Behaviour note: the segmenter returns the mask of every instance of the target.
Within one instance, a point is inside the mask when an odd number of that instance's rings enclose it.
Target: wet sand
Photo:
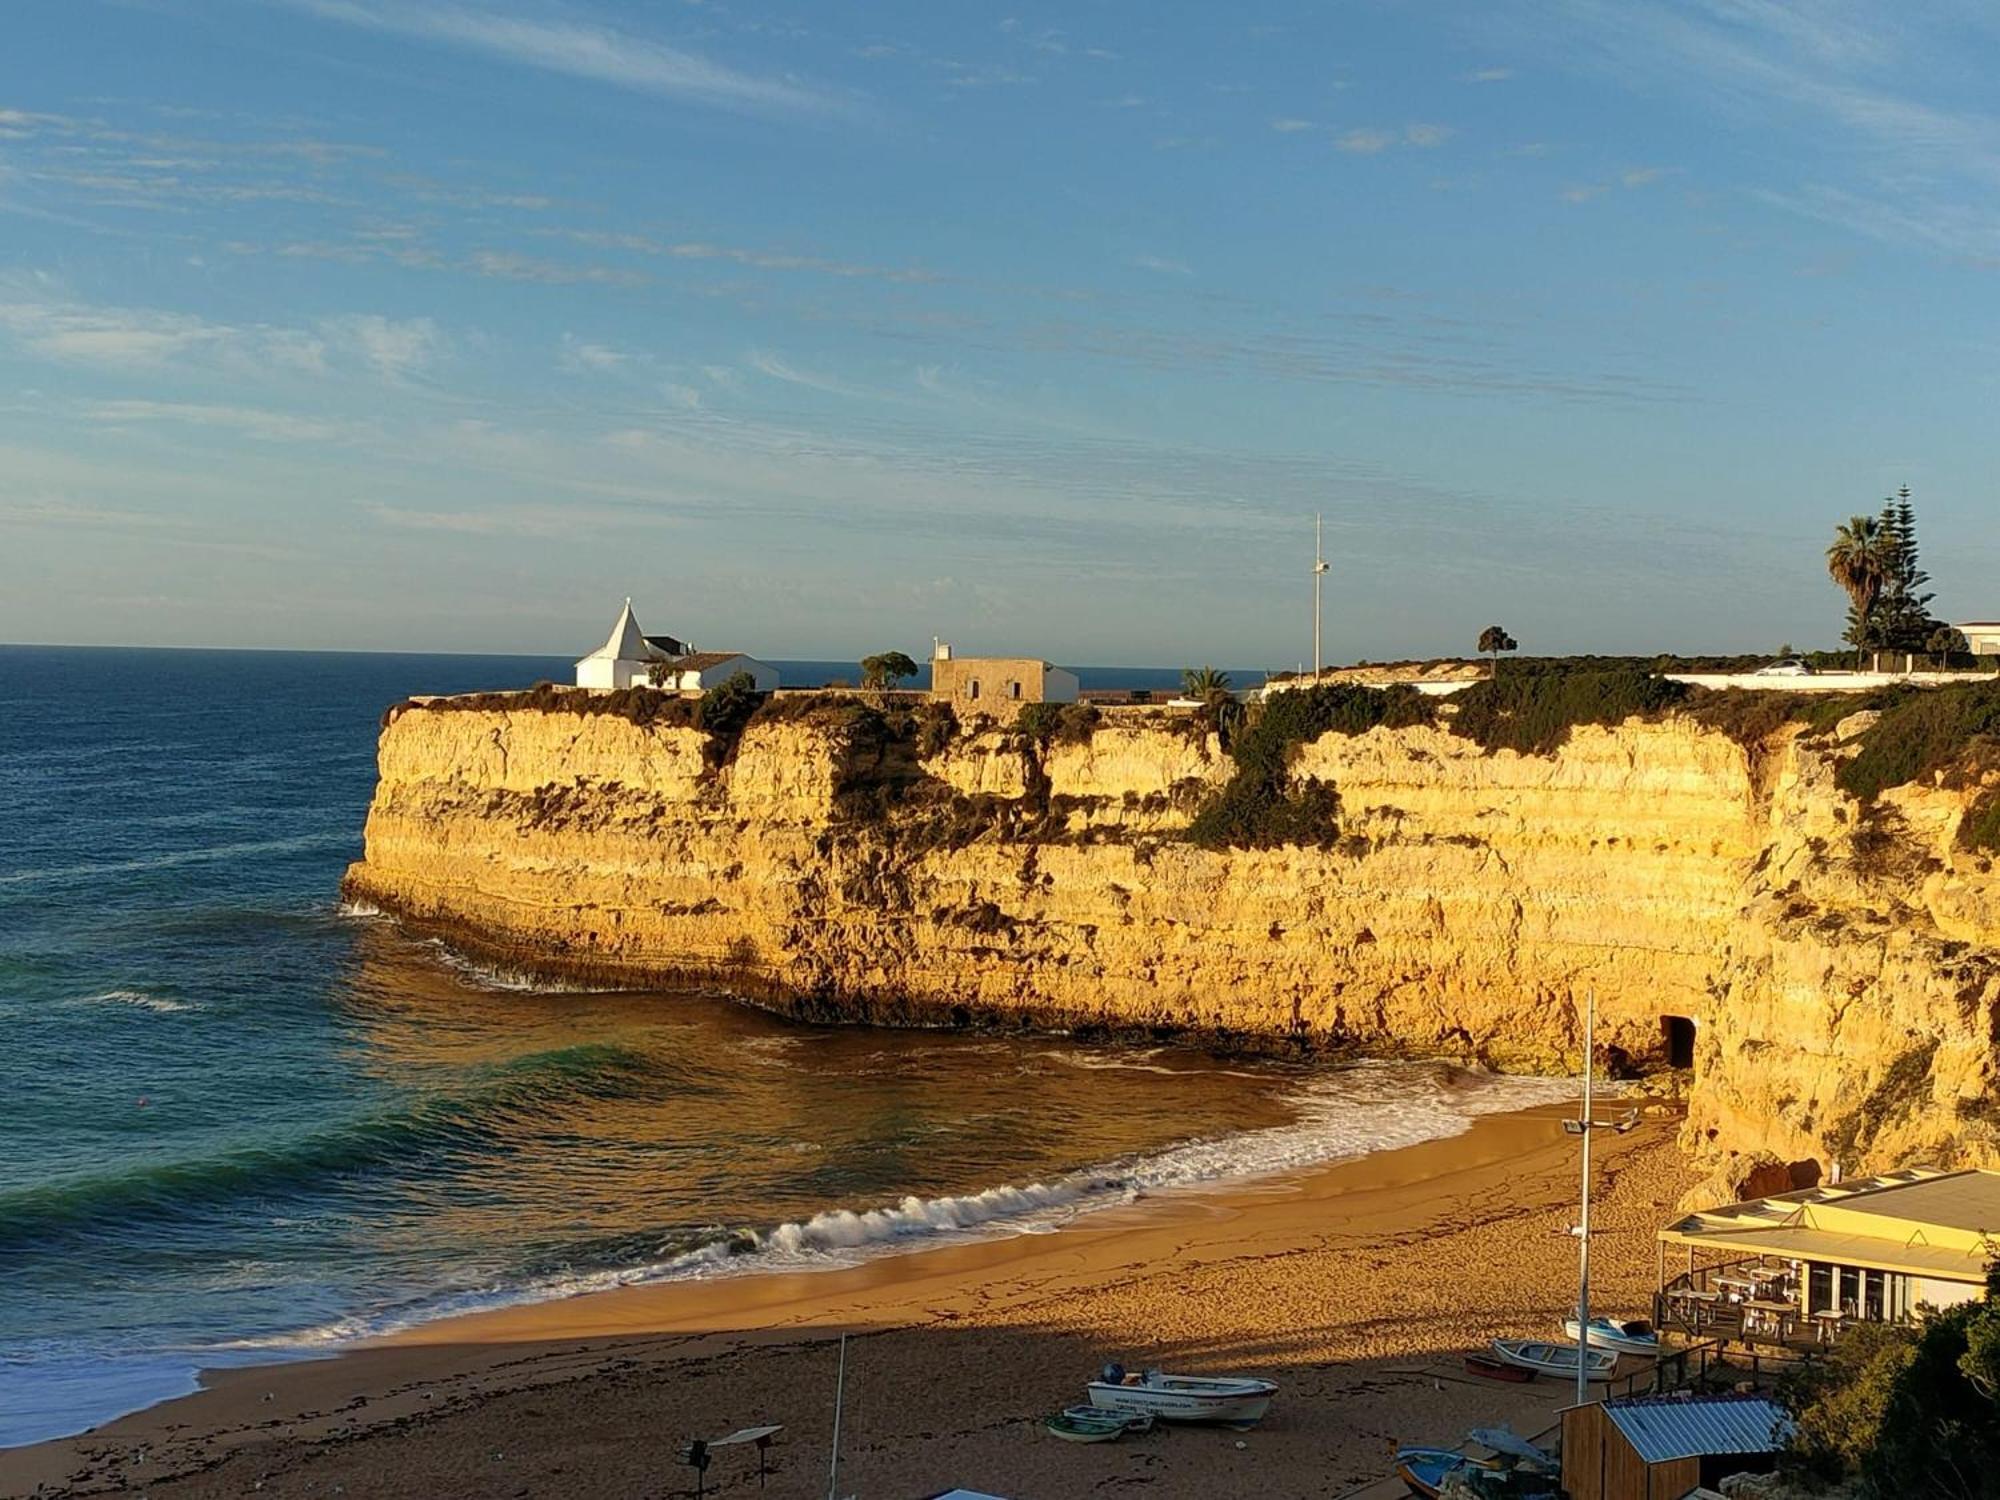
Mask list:
[[[653,1497],[694,1492],[678,1445],[753,1424],[782,1423],[763,1494],[774,1500],[825,1496],[838,1334],[850,1333],[840,1495],[907,1500],[963,1485],[1022,1500],[1099,1495],[1321,1497],[1402,1493],[1381,1480],[1398,1442],[1457,1442],[1468,1426],[1506,1420],[1522,1433],[1540,1432],[1572,1395],[1566,1382],[1504,1385],[1465,1375],[1459,1359],[1495,1335],[1551,1336],[1575,1297],[1576,1154],[1552,1107],[1476,1120],[1469,1133],[1272,1182],[1160,1197],[1087,1217],[1065,1230],[887,1257],[847,1270],[642,1286],[436,1322],[327,1361],[212,1372],[203,1391],[75,1437],[0,1453],[0,1495],[361,1496]],[[1282,1384],[1272,1415],[1251,1433],[1181,1428],[1090,1447],[1050,1439],[1037,1418],[1081,1398],[1083,1381],[1111,1358],[1130,1366],[1267,1373]],[[1597,1307],[1643,1315],[1655,1280],[1654,1234],[1691,1178],[1672,1146],[1675,1116],[1651,1116],[1631,1136],[1600,1142],[1593,1277]],[[716,1453],[706,1492],[747,1497],[760,1492],[752,1449]]]

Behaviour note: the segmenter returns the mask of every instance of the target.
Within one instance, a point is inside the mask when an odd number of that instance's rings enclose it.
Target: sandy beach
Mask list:
[[[0,1454],[0,1494],[27,1495],[655,1496],[693,1491],[674,1451],[689,1437],[782,1422],[764,1495],[823,1496],[838,1333],[851,1332],[841,1494],[909,1500],[960,1484],[1038,1500],[1135,1490],[1156,1496],[1370,1494],[1396,1442],[1456,1441],[1468,1425],[1504,1419],[1529,1434],[1545,1427],[1568,1393],[1558,1381],[1511,1387],[1465,1376],[1458,1356],[1498,1334],[1550,1334],[1574,1295],[1575,1153],[1547,1108],[1479,1120],[1462,1136],[1335,1165],[1295,1179],[1164,1197],[1092,1216],[1063,1231],[885,1257],[853,1269],[637,1287],[442,1321],[327,1361],[214,1372],[203,1391],[78,1436]],[[1270,1419],[1249,1434],[1183,1428],[1088,1448],[1051,1440],[1037,1417],[1080,1397],[1082,1382],[1107,1359],[1177,1368],[1269,1372],[1283,1387]],[[1672,1145],[1673,1117],[1658,1116],[1602,1151],[1595,1278],[1599,1306],[1638,1313],[1647,1305],[1654,1268],[1652,1235],[1688,1179]],[[755,1455],[742,1448],[718,1453],[706,1480],[710,1494],[757,1493]]]

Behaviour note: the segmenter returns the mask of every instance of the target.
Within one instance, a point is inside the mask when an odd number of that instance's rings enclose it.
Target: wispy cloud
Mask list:
[[[1284,117],[1271,120],[1269,128],[1279,133],[1288,134],[1304,132],[1315,128],[1313,120],[1296,117]]]
[[[1366,127],[1350,129],[1336,136],[1334,143],[1336,149],[1351,154],[1373,155],[1398,146],[1431,149],[1444,145],[1453,135],[1452,127],[1440,124],[1418,122],[1400,128]]]
[[[1515,76],[1514,69],[1507,67],[1496,66],[1477,69],[1463,75],[1462,81],[1481,84],[1507,81]]]
[[[479,250],[470,257],[466,265],[478,275],[491,278],[553,285],[594,284],[634,287],[644,285],[648,279],[643,273],[627,268],[561,262],[505,251]]]
[[[606,26],[565,19],[540,19],[423,0],[280,0],[287,5],[330,21],[448,46],[514,64],[695,104],[744,113],[825,116],[849,110],[850,103],[827,91],[787,79],[745,73],[661,41]]]
[[[351,351],[386,381],[399,384],[427,371],[446,351],[446,340],[432,319],[424,317],[400,321],[379,315],[361,314],[325,320],[320,325],[330,341]]]
[[[748,368],[771,379],[829,394],[855,399],[876,399],[878,394],[829,375],[803,368],[774,353],[758,350],[747,356],[745,363]]]
[[[878,279],[895,283],[927,284],[947,280],[944,274],[918,266],[888,266],[851,262],[808,254],[726,244],[702,240],[667,241],[636,233],[574,229],[559,229],[545,232],[593,247],[685,261],[721,261],[760,270],[810,272],[845,279]]]
[[[1334,143],[1337,150],[1352,154],[1377,154],[1396,144],[1398,137],[1394,132],[1375,128],[1357,128],[1348,130],[1337,137]]]
[[[1988,79],[1968,60],[2000,40],[2000,15],[1978,6],[1912,8],[1865,0],[1798,8],[1763,0],[1546,0],[1584,47],[1567,54],[1629,86],[1680,88],[1706,112],[1719,109],[1768,130],[1799,129],[1823,147],[1827,165],[1800,182],[1768,183],[1754,190],[1762,200],[1865,234],[1983,259],[2000,251],[2000,215],[1964,211],[2000,185],[2000,118],[1991,109]],[[1909,222],[1950,228],[1912,238],[1901,230]]]
[[[558,357],[559,367],[571,373],[601,373],[616,370],[626,365],[634,357],[626,352],[601,343],[580,339],[574,333],[565,332],[562,337]]]
[[[318,372],[324,369],[324,343],[309,332],[263,325],[231,326],[181,312],[90,304],[72,297],[51,277],[0,278],[0,334],[10,335],[24,350],[57,363],[146,372],[185,362],[207,362],[246,372]]]
[[[1129,263],[1136,268],[1162,274],[1181,276],[1192,276],[1192,269],[1184,260],[1152,254],[1142,254],[1133,257]]]
[[[165,422],[237,431],[247,436],[268,441],[311,442],[337,438],[347,430],[341,424],[284,412],[236,406],[125,399],[90,402],[84,414],[93,421],[119,425]]]

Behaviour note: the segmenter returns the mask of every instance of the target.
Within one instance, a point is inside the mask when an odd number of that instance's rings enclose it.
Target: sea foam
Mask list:
[[[71,1003],[79,1005],[120,1005],[161,1014],[183,1013],[203,1009],[200,1003],[155,995],[141,990],[120,988],[78,998]]]

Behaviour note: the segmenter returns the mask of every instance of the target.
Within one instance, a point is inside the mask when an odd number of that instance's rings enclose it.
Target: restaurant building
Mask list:
[[[1660,1273],[1657,1320],[1663,1327],[1706,1338],[1728,1337],[1782,1344],[1831,1343],[1853,1322],[1907,1322],[1921,1306],[1944,1309],[1986,1295],[1989,1268],[2000,1262],[2000,1171],[1975,1169],[1949,1172],[1917,1168],[1754,1200],[1689,1215],[1659,1232]]]

